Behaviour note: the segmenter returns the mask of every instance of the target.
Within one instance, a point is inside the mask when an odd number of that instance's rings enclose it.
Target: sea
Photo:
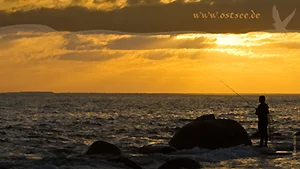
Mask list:
[[[250,135],[257,131],[257,118],[255,114],[255,108],[258,104],[258,95],[230,95],[208,94],[127,94],[59,93],[1,93],[0,98],[0,168],[25,169],[127,169],[123,163],[107,161],[105,157],[91,158],[84,155],[90,145],[94,142],[100,140],[106,141],[118,146],[123,151],[123,155],[135,162],[144,169],[156,169],[166,161],[174,158],[187,157],[195,160],[204,168],[268,168],[272,169],[283,168],[300,168],[300,157],[294,149],[293,133],[300,131],[300,95],[294,95],[272,94],[266,95],[266,101],[269,105],[273,121],[271,125],[273,132],[278,134],[269,141],[269,146],[279,151],[293,151],[293,153],[281,154],[265,154],[255,148],[242,145],[225,149],[211,150],[195,148],[190,150],[183,150],[168,154],[162,154],[158,153],[145,155],[131,151],[146,145],[166,145],[178,129],[200,116],[206,114],[213,114],[220,119],[230,119],[238,121]],[[258,144],[258,139],[251,139],[254,145]],[[297,149],[300,144],[300,139],[296,144]]]

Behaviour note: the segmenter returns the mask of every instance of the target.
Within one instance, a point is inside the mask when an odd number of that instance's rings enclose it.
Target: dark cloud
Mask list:
[[[127,0],[127,4],[130,5],[139,5],[143,4],[144,5],[155,4],[159,4],[160,2],[160,0],[142,0],[144,1],[138,0]]]
[[[33,32],[38,33],[36,32],[43,33],[55,32],[55,30],[47,26],[43,25],[27,24],[23,24],[21,25],[14,25],[2,27],[0,29],[0,35],[3,34],[11,34],[19,32],[23,31],[21,32],[25,33],[24,32],[30,33]],[[0,13],[1,15],[1,11]]]
[[[131,6],[116,10],[108,11],[91,10],[80,7],[71,7],[63,9],[42,9],[23,12],[17,12],[8,14],[4,12],[0,12],[0,26],[19,24],[40,24],[47,25],[57,30],[64,31],[76,31],[100,29],[121,31],[126,32],[134,32],[138,33],[145,32],[185,31],[202,31],[215,33],[216,32],[231,32],[236,33],[254,31],[268,30],[273,29],[272,9],[273,5],[277,5],[277,9],[280,11],[280,15],[283,19],[290,14],[297,6],[300,6],[300,1],[285,1],[281,0],[267,1],[256,1],[251,1],[235,3],[217,3],[213,6],[206,3],[187,3],[189,4],[178,3],[150,5],[136,6]],[[251,9],[260,14],[260,19],[193,19],[193,13],[202,12],[220,12],[251,13]],[[286,29],[300,29],[300,22],[296,22],[300,19],[300,15],[297,11],[295,16]],[[135,4],[135,1],[130,2]]]

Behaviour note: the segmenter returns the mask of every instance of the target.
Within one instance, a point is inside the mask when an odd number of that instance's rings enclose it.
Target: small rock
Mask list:
[[[86,153],[87,155],[104,154],[115,154],[119,155],[121,154],[121,150],[116,146],[110,143],[103,141],[97,141],[95,142],[91,145]]]
[[[8,142],[8,139],[4,138],[6,139],[2,139],[1,137],[0,142]]]
[[[13,128],[13,127],[9,125],[10,126],[6,126],[5,129],[9,129]]]
[[[197,162],[194,160],[187,158],[179,158],[175,159],[168,161],[159,167],[158,169],[183,169],[181,168],[188,169],[200,169],[201,167],[201,165]]]
[[[0,135],[7,135],[7,133],[3,131],[0,131]]]
[[[121,156],[122,157],[113,158],[115,159],[111,159],[108,161],[120,162],[122,163],[126,166],[132,169],[143,169],[133,161],[128,158]]]
[[[8,169],[13,167],[14,166],[10,163],[6,162],[0,162],[0,169]]]

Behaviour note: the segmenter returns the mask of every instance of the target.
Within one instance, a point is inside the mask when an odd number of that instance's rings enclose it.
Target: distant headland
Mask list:
[[[56,94],[54,92],[50,91],[22,91],[20,92],[6,92],[3,94],[16,94],[31,95],[49,95]]]

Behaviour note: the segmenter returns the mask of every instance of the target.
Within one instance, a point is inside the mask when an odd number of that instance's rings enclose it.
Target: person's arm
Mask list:
[[[255,113],[258,117],[259,113],[259,108],[254,108],[256,109]]]
[[[269,106],[267,104],[267,108],[266,113],[269,114]]]

